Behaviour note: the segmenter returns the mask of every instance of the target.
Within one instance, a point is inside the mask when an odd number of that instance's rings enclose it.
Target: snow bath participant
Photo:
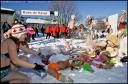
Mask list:
[[[11,29],[11,37],[5,40],[1,43],[1,64],[0,68],[1,78],[1,82],[5,82],[6,81],[10,83],[29,83],[30,79],[29,81],[29,77],[26,77],[28,76],[19,72],[17,72],[15,68],[20,67],[31,68],[35,70],[36,71],[44,71],[44,69],[42,65],[39,65],[35,63],[36,64],[29,63],[27,58],[24,56],[19,57],[17,53],[18,50],[19,52],[19,48],[20,49],[28,53],[30,53],[34,55],[38,55],[40,53],[38,52],[33,50],[28,48],[29,47],[22,46],[24,45],[20,42],[24,41],[27,36],[26,34],[27,32],[24,26],[20,24],[15,24],[17,25],[13,25]]]
[[[48,38],[49,39],[51,35],[52,31],[51,33],[52,29],[50,25],[47,25],[46,29],[45,30],[46,35],[47,33],[46,38],[47,39]]]
[[[73,83],[74,82],[73,79],[68,76],[64,75],[60,72],[60,70],[64,70],[68,68],[70,68],[72,71],[75,67],[76,70],[80,65],[81,67],[82,63],[78,64],[76,64],[76,60],[75,60],[71,58],[67,55],[57,54],[58,55],[54,55],[49,58],[49,63],[46,68],[47,69],[49,74],[54,77],[58,80],[61,81],[65,83]]]
[[[124,33],[124,31],[126,23],[125,18],[126,20],[126,12],[127,14],[126,10],[122,10],[122,13],[120,17],[119,18],[120,24],[119,22],[119,26],[118,29],[119,27],[118,37],[121,38],[121,37]]]
[[[46,64],[48,66],[45,66],[45,68],[50,75],[54,77],[58,80],[64,82],[73,82],[73,81],[70,77],[63,75],[59,72],[59,70],[63,70],[69,67],[70,64],[69,64],[68,60],[70,56],[61,54],[58,53],[58,54],[51,55],[50,57],[48,56],[43,56],[42,59],[43,64]],[[47,62],[48,63],[45,62],[46,60]]]
[[[111,26],[108,21],[108,18],[106,18],[103,20],[105,28],[105,33],[110,34],[111,34],[111,29],[112,31]]]
[[[111,61],[111,59],[115,59],[115,62],[117,60],[119,52],[118,53],[119,40],[116,35],[107,35],[106,38],[107,40],[106,41],[102,41],[98,42],[94,45],[96,49],[97,48],[100,48],[101,50],[100,55],[102,55],[100,56],[105,55],[105,59],[106,57],[109,62],[109,57]],[[105,54],[106,53],[108,54]]]
[[[97,21],[93,20],[93,17],[89,15],[90,16],[85,17],[87,18],[88,28],[88,33],[86,41],[88,44],[92,45],[92,41],[96,34],[94,34],[98,31],[94,28],[96,27],[96,22]]]
[[[45,68],[47,69],[48,73],[54,77],[58,80],[64,82],[70,82],[70,83],[74,81],[70,78],[71,77],[66,76],[61,73],[60,74],[60,70],[63,70],[70,67],[71,69],[71,67],[75,67],[76,66],[72,64],[71,60],[68,59],[70,59],[70,55],[64,55],[59,53],[57,55],[57,53],[49,57],[48,58],[48,63],[46,67]],[[65,50],[61,52],[65,54],[66,51],[68,54],[71,54],[69,52],[72,50],[70,45],[70,41],[66,41],[66,45],[67,44],[69,45],[64,47],[68,49]],[[43,56],[42,59],[43,57],[42,61],[45,61],[43,60],[44,58]]]
[[[73,15],[72,14],[70,22],[68,24],[69,32],[69,36],[71,39],[73,32],[74,25],[76,18],[76,17],[77,16]]]
[[[62,26],[60,28],[61,37],[64,38],[66,38],[66,27],[63,23]]]

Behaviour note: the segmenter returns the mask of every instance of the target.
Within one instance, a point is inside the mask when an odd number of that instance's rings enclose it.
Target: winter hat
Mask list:
[[[119,45],[119,40],[116,35],[108,35],[107,34],[106,39],[110,41],[116,45]]]
[[[20,38],[21,36],[22,35],[26,33],[27,33],[27,32],[24,25],[20,24],[16,24],[12,26],[11,30],[11,34],[13,37]]]
[[[71,19],[74,19],[72,20],[76,19],[76,16],[75,15],[71,15]]]
[[[89,19],[93,17],[92,16],[89,15],[85,18]]]
[[[27,33],[31,35],[34,34],[35,34],[35,32],[33,28],[32,27],[28,27],[27,29]]]
[[[127,11],[125,10],[121,10],[123,14],[124,12],[126,15]]]

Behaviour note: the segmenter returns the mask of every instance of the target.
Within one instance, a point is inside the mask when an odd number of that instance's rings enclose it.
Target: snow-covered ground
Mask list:
[[[127,63],[124,63],[122,66],[114,67],[111,69],[106,70],[104,69],[99,69],[95,67],[93,67],[93,68],[95,72],[93,73],[88,72],[86,71],[81,70],[83,69],[77,70],[73,70],[73,71],[69,69],[63,70],[61,70],[62,74],[69,76],[74,80],[74,83],[127,83]],[[39,37],[41,38],[36,38],[36,40],[31,42],[30,44],[29,42],[29,47],[33,49],[37,50],[41,47],[47,49],[49,49],[49,53],[52,53],[54,52],[55,53],[59,52],[59,50],[53,50],[57,46],[63,48],[64,42],[65,42],[64,39],[52,39],[54,38],[49,39],[45,39],[45,37]],[[34,72],[32,69],[20,68],[19,71],[26,74],[31,78],[31,82],[34,83],[61,83],[61,82],[57,80],[53,77],[49,75],[48,75],[44,78],[43,79],[36,74]],[[84,42],[83,40],[73,39],[72,41],[73,47],[77,47],[79,46],[84,47],[88,47]],[[41,59],[41,57],[37,56],[32,56],[28,54],[27,57],[28,57],[30,62],[33,63],[37,63],[42,64]],[[18,54],[22,55],[26,53],[21,52]],[[48,53],[44,53],[47,54],[48,54]]]

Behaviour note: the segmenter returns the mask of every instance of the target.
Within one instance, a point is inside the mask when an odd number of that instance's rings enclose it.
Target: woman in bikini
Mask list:
[[[27,57],[23,56],[18,56],[18,54],[17,54],[19,50],[20,49],[28,53],[32,54],[36,56],[40,53],[39,52],[32,50],[22,44],[25,42],[23,42],[27,36],[27,32],[24,26],[25,25],[17,24],[15,26],[14,24],[10,30],[9,29],[11,36],[5,40],[1,43],[1,54],[0,58],[1,64],[0,66],[1,82],[14,83],[28,83],[30,82],[30,78],[26,75],[22,73],[16,71],[16,68],[19,67],[31,68],[35,70],[35,71],[42,70],[42,71],[44,70],[43,66],[35,63],[29,63]]]

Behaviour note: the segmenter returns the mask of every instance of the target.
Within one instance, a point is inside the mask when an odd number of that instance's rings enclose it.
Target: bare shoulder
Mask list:
[[[121,15],[120,18],[124,18],[125,16],[126,15]]]
[[[11,39],[8,39],[4,40],[1,44],[1,50],[2,48],[1,52],[8,52],[8,48],[12,48],[16,46],[16,45]]]
[[[11,39],[6,39],[5,42],[6,44],[11,45],[15,45],[15,42]]]

